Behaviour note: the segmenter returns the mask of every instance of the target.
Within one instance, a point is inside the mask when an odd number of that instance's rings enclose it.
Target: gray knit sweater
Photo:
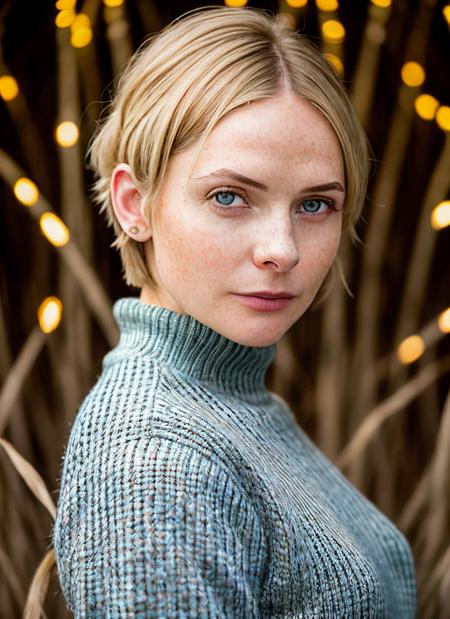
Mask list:
[[[416,610],[415,569],[411,549],[401,532],[339,472],[303,432],[288,406],[264,386],[264,376],[276,353],[276,345],[259,348],[236,344],[193,318],[128,297],[116,301],[113,312],[120,328],[120,343],[104,357],[102,371],[75,418],[65,455],[53,539],[60,582],[65,600],[77,618],[325,618],[413,619]]]

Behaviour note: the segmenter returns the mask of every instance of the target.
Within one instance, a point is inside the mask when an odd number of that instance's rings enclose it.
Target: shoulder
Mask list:
[[[247,537],[246,527],[263,540],[265,536],[259,507],[253,495],[249,492],[232,463],[222,459],[213,451],[194,441],[175,441],[159,435],[125,442],[99,455],[86,454],[89,461],[80,467],[73,461],[67,463],[61,486],[54,532],[55,543],[61,545],[65,534],[72,538],[72,544],[87,531],[86,527],[98,518],[106,523],[125,522],[132,516],[132,522],[138,519],[141,525],[151,526],[177,514],[177,522],[185,522],[204,517],[223,518],[235,525]]]
[[[71,428],[67,448],[68,452],[94,442],[99,445],[105,440],[108,444],[123,440],[123,435],[127,434],[129,438],[138,437],[142,426],[146,421],[154,399],[159,378],[159,371],[157,365],[151,361],[144,364],[139,357],[131,357],[112,364],[104,365],[102,371],[89,391],[84,397],[75,415]]]
[[[230,458],[226,451],[217,449],[199,436],[174,437],[162,436],[157,433],[144,440],[134,441],[125,446],[118,457],[122,474],[129,479],[133,478],[154,488],[159,484],[177,489],[181,483],[187,488],[203,492],[234,495],[247,503],[249,508],[256,507],[254,498],[247,485],[239,467],[234,459]]]

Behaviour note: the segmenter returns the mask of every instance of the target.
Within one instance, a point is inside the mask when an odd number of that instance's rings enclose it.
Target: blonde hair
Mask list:
[[[318,109],[329,122],[335,133],[342,151],[346,180],[346,201],[344,209],[343,227],[353,240],[357,239],[355,228],[365,198],[369,168],[369,152],[366,138],[339,77],[320,51],[304,36],[282,26],[273,15],[261,9],[217,7],[205,6],[184,14],[159,32],[150,36],[132,57],[119,79],[115,95],[106,110],[106,117],[93,136],[88,152],[91,165],[97,178],[93,188],[94,200],[106,214],[108,224],[114,228],[116,238],[112,245],[120,250],[125,280],[128,285],[140,288],[145,284],[155,285],[146,265],[142,244],[131,239],[122,229],[112,207],[110,186],[113,169],[119,163],[128,163],[142,198],[144,216],[151,222],[170,156],[199,141],[199,151],[209,133],[223,116],[243,104],[277,95],[286,86]]]

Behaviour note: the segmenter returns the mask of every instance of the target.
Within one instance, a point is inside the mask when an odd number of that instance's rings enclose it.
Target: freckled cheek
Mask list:
[[[300,256],[299,269],[305,273],[309,273],[312,279],[321,278],[328,272],[335,258],[339,246],[340,234],[338,231],[333,231],[333,234],[326,234],[316,237],[312,237],[303,240],[300,244],[299,250]]]
[[[172,230],[170,236],[166,238],[164,250],[167,266],[176,265],[178,275],[185,280],[193,278],[197,280],[201,274],[203,279],[209,275],[217,280],[217,272],[223,273],[228,270],[232,271],[236,263],[236,256],[240,251],[239,243],[229,238],[216,229],[212,230],[205,228],[197,228],[189,226],[176,230]]]

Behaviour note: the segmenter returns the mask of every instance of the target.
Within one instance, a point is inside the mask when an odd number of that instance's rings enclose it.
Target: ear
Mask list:
[[[122,228],[127,235],[139,242],[146,242],[152,235],[151,226],[142,212],[142,198],[133,179],[130,166],[124,163],[120,163],[114,169],[112,175],[110,188],[111,192],[111,196],[114,212]]]

